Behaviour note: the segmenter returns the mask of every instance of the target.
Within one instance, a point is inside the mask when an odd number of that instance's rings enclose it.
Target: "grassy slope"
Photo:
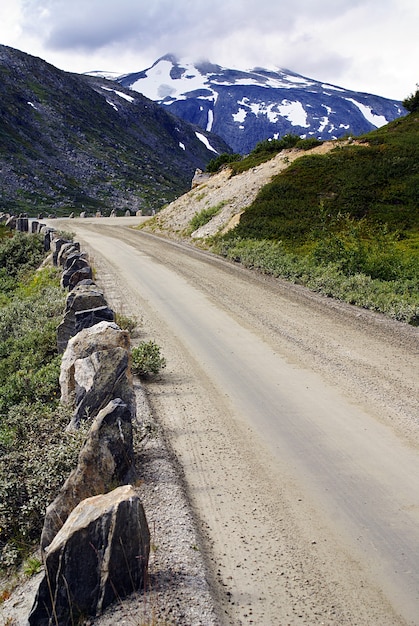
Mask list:
[[[397,231],[406,235],[414,235],[419,228],[419,115],[411,114],[363,137],[359,138],[362,143],[337,148],[326,155],[306,156],[298,160],[263,189],[253,204],[246,211],[233,235],[245,238],[282,240],[291,244],[304,242],[314,229],[323,227],[325,216],[336,216],[341,212],[358,219],[365,217],[376,223],[386,224],[391,231]]]
[[[306,155],[297,160],[262,189],[253,203],[244,212],[236,228],[214,242],[214,250],[249,267],[302,284],[325,295],[380,312],[415,325],[419,325],[419,115],[413,113],[346,145],[338,143],[335,149],[324,155]],[[248,160],[252,168],[252,154]],[[241,161],[241,170],[247,165]]]

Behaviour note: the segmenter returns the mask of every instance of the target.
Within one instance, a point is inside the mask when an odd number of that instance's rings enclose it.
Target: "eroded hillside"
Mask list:
[[[186,240],[190,238],[196,241],[203,240],[216,234],[225,232],[232,228],[239,222],[241,213],[252,203],[261,188],[270,182],[271,178],[285,169],[294,161],[304,155],[311,154],[322,154],[328,152],[336,147],[336,141],[330,141],[322,144],[309,151],[304,151],[296,149],[283,150],[270,160],[240,174],[233,176],[230,168],[226,167],[168,205],[142,227],[147,231],[165,235],[174,238]],[[211,219],[201,226],[195,229],[191,223],[194,217],[204,212],[213,213]],[[343,141],[338,143],[343,146]]]

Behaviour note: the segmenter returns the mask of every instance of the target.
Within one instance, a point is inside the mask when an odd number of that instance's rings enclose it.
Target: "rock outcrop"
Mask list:
[[[83,500],[73,511],[49,547],[45,564],[45,575],[40,584],[29,619],[30,626],[68,626],[79,622],[80,617],[98,615],[115,600],[124,598],[133,591],[143,590],[145,586],[150,544],[149,532],[143,508],[135,489],[131,486],[123,486],[108,493]]]

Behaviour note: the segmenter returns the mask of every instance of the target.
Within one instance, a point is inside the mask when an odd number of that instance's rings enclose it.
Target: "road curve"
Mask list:
[[[142,315],[145,332],[161,344],[169,365],[162,381],[150,384],[150,402],[166,429],[172,445],[182,465],[189,494],[199,520],[223,624],[342,624],[372,625],[419,624],[419,348],[418,330],[309,293],[304,289],[254,274],[202,252],[129,229],[121,222],[72,220],[71,228],[89,249],[99,272],[122,311]]]

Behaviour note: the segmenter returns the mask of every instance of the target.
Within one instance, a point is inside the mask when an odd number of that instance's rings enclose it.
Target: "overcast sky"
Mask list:
[[[93,70],[113,71],[121,74],[146,69],[161,56],[169,52],[195,60],[206,59],[227,67],[250,69],[257,66],[268,68],[287,68],[308,77],[358,91],[362,91],[401,100],[415,91],[419,78],[419,0],[9,0],[0,4],[0,42],[39,57],[64,70],[81,73]]]

